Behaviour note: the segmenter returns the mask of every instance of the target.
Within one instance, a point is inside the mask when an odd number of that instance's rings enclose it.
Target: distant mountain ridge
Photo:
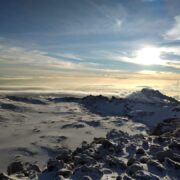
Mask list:
[[[85,108],[92,113],[101,115],[102,116],[122,116],[127,117],[135,121],[141,122],[149,126],[154,126],[158,123],[166,119],[173,118],[180,118],[180,102],[172,97],[167,96],[163,94],[160,91],[152,89],[144,88],[140,91],[135,92],[124,98],[111,97],[111,98],[101,95],[96,96],[92,95],[87,96],[82,98],[72,97],[51,97],[42,102],[37,99],[26,98],[17,96],[6,96],[10,101],[9,103],[13,101],[20,101],[26,103],[44,104],[49,102],[59,103],[64,102],[73,102],[81,104]],[[4,107],[3,103],[0,103],[1,108]],[[6,106],[5,108],[9,108],[9,104],[8,107]],[[12,107],[11,110],[15,110]]]
[[[172,97],[167,96],[163,94],[158,90],[156,90],[148,88],[144,88],[140,91],[138,91],[131,94],[126,98],[131,99],[144,101],[151,102],[153,103],[154,101],[155,103],[159,102],[166,103],[164,102],[171,103],[178,103],[179,101]]]
[[[92,96],[92,95],[85,97],[81,100],[81,103],[89,110],[94,113],[95,113],[106,116],[126,116],[132,119],[143,123],[150,126],[154,126],[158,123],[166,119],[180,117],[180,102],[177,100],[171,97],[165,95],[160,92],[161,91],[150,89],[145,88],[140,91],[136,92],[135,92],[128,96],[124,98],[117,98],[115,97],[109,98],[101,95],[97,96]]]

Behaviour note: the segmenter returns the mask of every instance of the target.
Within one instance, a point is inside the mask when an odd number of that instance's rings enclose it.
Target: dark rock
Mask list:
[[[114,147],[114,144],[109,141],[110,140],[104,139],[102,142],[102,146],[105,148],[109,148]]]
[[[159,136],[155,137],[153,142],[161,145],[165,145],[169,143],[168,142],[169,138],[167,137],[162,136]]]
[[[164,161],[166,157],[172,159],[174,158],[174,155],[172,151],[170,150],[164,150],[166,151],[161,151],[156,154],[156,158],[161,162],[163,162]]]
[[[40,129],[36,128],[35,129],[34,127],[33,132],[38,133],[40,132]]]
[[[38,166],[35,164],[31,165],[30,166],[30,170],[36,171],[37,172],[41,172],[41,171],[39,167],[40,166]]]
[[[123,154],[124,152],[123,151],[124,145],[120,143],[118,144],[117,145],[115,149],[115,152],[118,154]]]
[[[64,177],[60,175],[56,176],[57,177],[53,180],[64,180]]]
[[[106,163],[109,167],[116,168],[123,170],[127,168],[127,166],[124,161],[114,157],[110,157],[106,159]]]
[[[159,145],[155,144],[152,144],[149,149],[149,153],[153,155],[153,156],[157,154],[157,152],[162,151],[163,151],[163,147]]]
[[[102,144],[102,142],[106,139],[103,137],[97,137],[99,138],[95,137],[94,138],[93,143],[98,144]]]
[[[132,178],[127,175],[124,175],[123,180],[134,180]]]
[[[116,177],[116,180],[122,180],[122,177],[120,175]]]
[[[170,166],[174,168],[175,169],[180,170],[180,163],[174,161],[168,158],[165,158],[165,163]]]
[[[165,169],[163,165],[162,165],[158,162],[154,160],[149,160],[147,164],[149,168],[152,167],[150,168],[154,168],[161,172],[165,171]]]
[[[168,136],[174,136],[174,132],[179,128],[180,128],[180,118],[169,118],[171,119],[167,119],[157,125],[153,132],[154,135],[158,135],[159,137],[159,135]]]
[[[4,109],[12,111],[21,111],[21,108],[13,104],[6,103],[2,103],[4,104],[1,104],[1,108]]]
[[[151,136],[149,137],[148,138],[148,142],[150,142],[151,143],[153,139]]]
[[[56,160],[50,159],[47,164],[47,167],[48,171],[58,171],[58,170],[63,168],[64,166],[64,162],[60,160]]]
[[[142,147],[147,150],[149,148],[149,144],[147,140],[144,140],[142,144]]]
[[[160,180],[160,178],[156,176],[151,174],[148,172],[141,170],[137,171],[137,172],[133,177],[134,179],[139,180]]]
[[[1,173],[0,174],[0,180],[12,180],[14,179],[10,179],[9,176],[5,175],[7,174]]]
[[[71,151],[63,149],[61,149],[57,157],[55,158],[58,160],[62,160],[66,163],[68,163],[72,161],[72,155]]]
[[[99,121],[91,120],[93,121],[82,121],[85,123],[89,125],[89,126],[96,127],[100,127],[101,126],[101,122]]]
[[[85,149],[90,148],[90,145],[86,142],[88,141],[83,141],[81,144],[82,148]]]
[[[177,138],[180,137],[180,127],[176,128],[177,129],[173,132],[173,136]]]
[[[126,149],[126,150],[131,156],[135,154],[136,150],[136,145],[132,144],[131,144],[127,146]]]
[[[60,169],[57,173],[59,174],[57,175],[61,175],[66,178],[67,178],[73,173],[69,170],[65,169]]]
[[[85,124],[83,123],[73,123],[71,124],[66,124],[61,127],[62,129],[69,128],[84,128],[85,126]]]
[[[89,176],[85,176],[81,179],[84,180],[91,180],[93,179]]]
[[[113,173],[111,169],[108,169],[106,168],[102,170],[103,174],[112,174]]]
[[[27,103],[38,104],[43,105],[47,104],[46,103],[38,99],[35,99],[27,97],[13,96],[6,96],[7,98],[11,100],[16,101]]]
[[[127,171],[126,171],[128,175],[133,176],[137,171],[142,170],[143,170],[143,166],[142,165],[138,163],[136,163],[132,164],[132,165],[128,167]]]
[[[140,162],[145,164],[146,163],[148,162],[150,158],[147,156],[141,156],[140,161],[139,159]]]
[[[12,163],[8,166],[7,171],[8,175],[14,174],[17,173],[23,173],[24,172],[24,168],[22,163],[20,162],[14,162]]]
[[[127,162],[127,166],[130,166],[137,160],[133,157],[131,157]]]
[[[75,177],[81,176],[81,178],[84,174],[86,176],[88,173],[88,177],[89,176],[93,179],[101,179],[102,175],[103,177],[103,172],[100,171],[98,167],[89,166],[91,167],[89,167],[85,165],[81,166],[75,169],[73,173],[72,180],[74,176]]]
[[[78,156],[74,156],[74,162],[75,166],[79,165],[83,165],[86,164],[87,165],[91,165],[96,163],[96,160],[93,158],[85,154],[82,154]]]
[[[143,155],[145,154],[145,152],[143,148],[139,148],[138,150],[137,148],[136,154]]]
[[[179,152],[180,150],[180,143],[174,140],[170,145],[169,143],[169,148],[178,150]]]

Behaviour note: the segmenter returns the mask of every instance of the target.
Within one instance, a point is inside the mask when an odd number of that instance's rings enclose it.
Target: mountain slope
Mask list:
[[[162,94],[162,93],[156,90],[150,89],[141,89],[143,90],[133,93],[125,98],[117,98],[113,97],[110,99],[106,97],[99,95],[101,96],[88,96],[82,99],[81,102],[88,110],[94,113],[99,114],[105,116],[127,116],[133,120],[142,122],[150,126],[154,126],[158,123],[165,119],[169,118],[180,117],[180,102],[173,98]]]

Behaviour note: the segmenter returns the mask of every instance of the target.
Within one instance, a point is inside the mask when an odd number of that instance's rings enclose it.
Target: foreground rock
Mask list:
[[[157,125],[157,126],[154,130],[153,134],[155,135],[159,135],[167,137],[169,136],[180,137],[180,118],[169,118],[171,119],[167,119]]]
[[[180,139],[172,135],[173,136],[164,136],[164,134],[156,136],[153,134],[150,136],[137,135],[131,136],[121,131],[113,130],[106,134],[106,138],[95,138],[89,145],[87,142],[83,142],[81,146],[74,151],[72,151],[65,149],[60,149],[59,154],[55,159],[50,159],[47,164],[47,168],[41,172],[38,166],[27,163],[17,162],[10,164],[7,170],[8,175],[12,175],[18,177],[18,179],[28,178],[29,179],[51,180],[58,179],[90,180],[107,179],[130,179],[149,180],[172,179],[176,180],[180,179],[180,153],[179,149]],[[11,177],[1,174],[1,179],[7,179]]]

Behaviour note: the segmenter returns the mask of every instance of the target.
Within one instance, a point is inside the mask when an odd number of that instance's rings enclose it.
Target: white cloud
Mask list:
[[[127,62],[128,63],[144,65],[160,65],[166,67],[170,67],[180,69],[180,63],[179,59],[175,60],[169,59],[161,59],[161,54],[166,53],[174,53],[175,55],[179,55],[179,51],[178,53],[179,48],[165,48],[149,46],[144,46],[145,48],[134,50],[133,51],[128,53],[122,52],[116,53],[118,52],[102,52],[101,56],[107,59],[115,61]],[[149,49],[148,47],[151,47],[153,49],[150,51],[148,50],[148,51],[144,51],[144,53],[143,53],[143,49]]]
[[[1,65],[12,66],[24,66],[24,68],[32,67],[36,67],[40,69],[46,68],[50,68],[69,69],[77,69],[84,68],[84,65],[83,65],[79,63],[75,63],[63,60],[63,59],[51,57],[47,55],[47,53],[35,50],[29,50],[19,47],[12,47],[1,45],[0,48],[0,63]]]
[[[71,54],[63,53],[55,54],[55,57],[54,57],[50,55],[46,52],[44,52],[36,50],[30,50],[20,47],[13,47],[5,45],[0,45],[0,73],[5,79],[10,77],[19,78],[26,76],[30,77],[38,75],[38,77],[42,74],[47,76],[58,73],[68,71],[84,72],[107,73],[122,72],[122,70],[115,70],[107,68],[103,68],[100,64],[93,62],[85,61],[85,59],[79,55],[75,54]],[[71,62],[67,60],[68,58],[74,60],[74,62]]]
[[[165,38],[167,39],[176,40],[180,40],[180,15],[176,16],[175,15],[174,21],[175,19],[175,22],[172,28],[165,34]]]
[[[78,61],[83,61],[83,58],[80,56],[76,54],[70,53],[58,53],[54,55],[57,56],[58,56],[62,58],[70,59]]]

